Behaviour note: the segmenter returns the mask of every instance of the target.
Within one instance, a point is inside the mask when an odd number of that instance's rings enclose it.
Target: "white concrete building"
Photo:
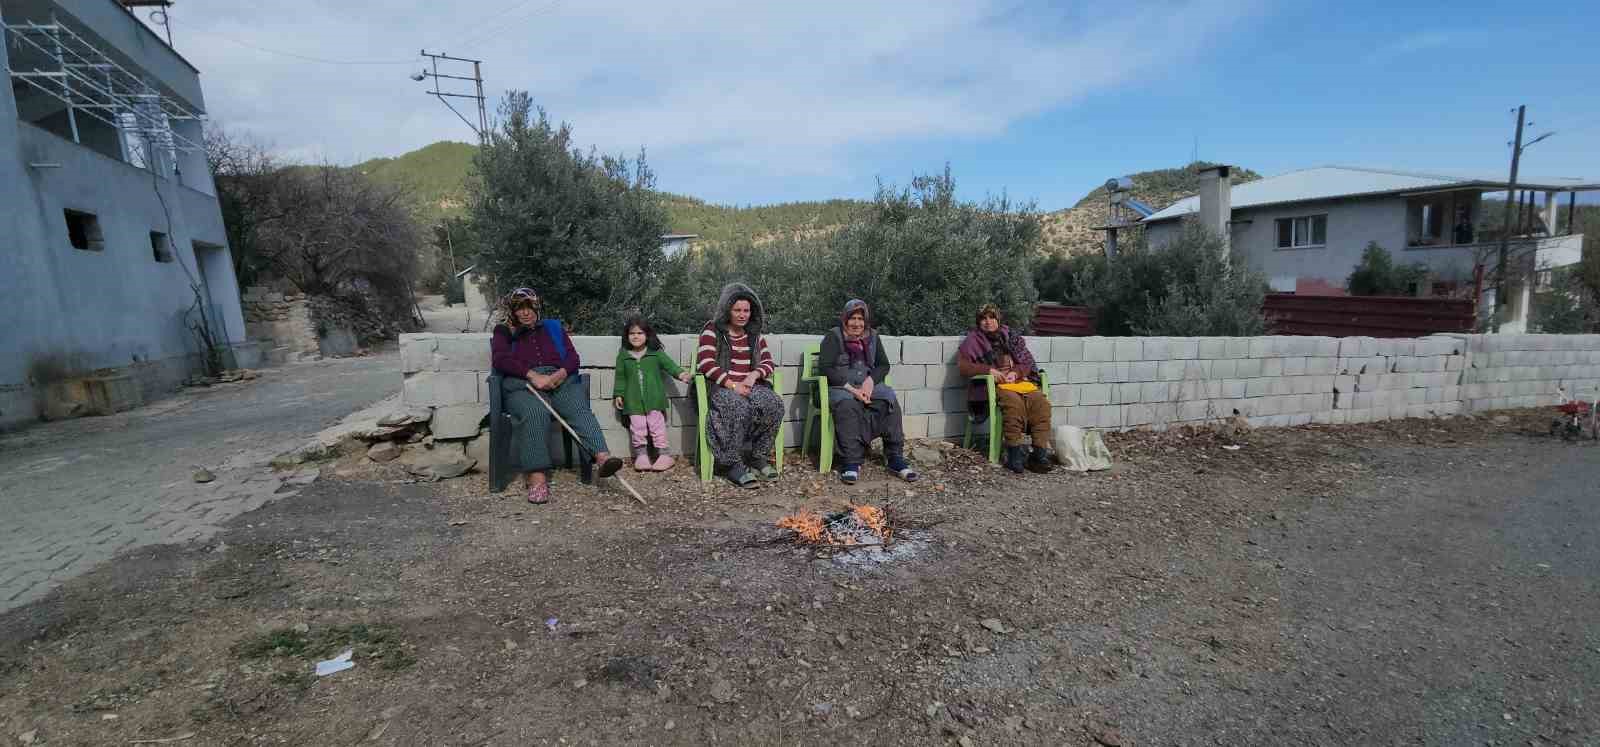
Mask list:
[[[0,65],[9,83],[0,99],[0,236],[6,239],[0,264],[0,428],[35,418],[46,379],[112,368],[137,380],[146,397],[174,387],[197,368],[199,347],[188,325],[197,294],[205,302],[214,336],[226,345],[230,364],[252,365],[221,213],[201,144],[205,107],[197,70],[115,0],[0,0]]]
[[[1507,190],[1505,178],[1457,176],[1338,166],[1303,169],[1234,186],[1227,166],[1202,171],[1200,195],[1181,200],[1141,220],[1149,246],[1161,246],[1178,233],[1183,218],[1192,217],[1227,238],[1233,251],[1266,276],[1274,291],[1318,294],[1339,293],[1370,241],[1389,250],[1396,264],[1421,263],[1430,269],[1430,281],[1415,290],[1417,295],[1462,295],[1473,291],[1478,266],[1491,274],[1498,261],[1499,234],[1478,235],[1483,194]],[[1510,254],[1519,279],[1530,279],[1536,271],[1571,265],[1581,259],[1581,234],[1552,235],[1559,211],[1567,208],[1563,196],[1600,187],[1577,179],[1523,178],[1518,179],[1517,190],[1543,194],[1543,203],[1529,208],[1534,215],[1511,238]],[[1513,288],[1503,332],[1525,331],[1530,282],[1518,282]],[[1493,283],[1486,283],[1484,308],[1493,308]],[[1500,226],[1498,212],[1485,223]]]

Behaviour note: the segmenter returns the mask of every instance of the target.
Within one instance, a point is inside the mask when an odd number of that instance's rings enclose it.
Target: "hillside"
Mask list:
[[[671,229],[675,232],[698,234],[703,242],[721,242],[743,237],[759,239],[786,234],[826,231],[843,224],[866,203],[844,199],[742,207],[712,204],[696,198],[662,192],[669,215]],[[476,147],[465,143],[443,141],[391,158],[379,158],[356,164],[353,168],[381,182],[405,186],[413,192],[418,220],[426,225],[437,222],[441,216],[457,214],[465,205],[465,183]]]
[[[1093,230],[1094,226],[1104,225],[1108,217],[1105,189],[1103,185],[1091,191],[1070,208],[1045,214],[1043,229],[1045,249],[1051,253],[1070,256],[1103,251],[1104,233]],[[1135,184],[1132,193],[1134,198],[1158,210],[1198,191],[1198,171],[1216,164],[1196,162],[1183,167],[1147,171],[1129,175]],[[1260,175],[1248,169],[1235,167],[1232,173],[1235,184],[1256,180]]]

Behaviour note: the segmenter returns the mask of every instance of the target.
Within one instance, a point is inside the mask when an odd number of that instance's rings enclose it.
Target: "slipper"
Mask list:
[[[611,456],[603,463],[597,466],[597,475],[601,478],[609,478],[619,471],[623,465],[623,461],[619,457]]]
[[[768,463],[763,465],[757,470],[761,478],[768,481],[778,480],[780,474],[773,464]]]
[[[890,471],[902,479],[908,482],[914,482],[918,480],[920,476],[910,465],[907,461],[902,458],[894,458],[889,460],[887,466]]]
[[[841,481],[848,485],[852,485],[856,483],[859,478],[859,467],[854,465],[847,465],[842,471],[840,477]]]
[[[548,482],[528,487],[527,498],[528,502],[532,504],[541,505],[549,503],[551,499]]]
[[[728,470],[727,477],[735,486],[743,488],[754,488],[759,486],[756,477],[750,473],[747,469],[740,465],[736,465]]]

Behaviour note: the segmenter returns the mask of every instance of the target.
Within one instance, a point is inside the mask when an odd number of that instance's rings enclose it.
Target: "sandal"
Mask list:
[[[756,478],[751,472],[741,465],[735,465],[728,470],[727,477],[735,486],[748,489],[758,487],[758,482]]]
[[[763,480],[772,481],[777,480],[780,474],[773,464],[767,463],[761,466],[757,471]]]
[[[535,485],[530,485],[527,490],[527,499],[529,503],[537,505],[543,505],[549,503],[551,499],[548,482]]]
[[[905,459],[901,458],[890,459],[887,466],[890,471],[902,479],[908,482],[914,482],[918,480],[920,476],[910,465]]]
[[[851,485],[855,484],[859,478],[859,466],[855,465],[846,465],[839,476],[841,480],[844,484]]]

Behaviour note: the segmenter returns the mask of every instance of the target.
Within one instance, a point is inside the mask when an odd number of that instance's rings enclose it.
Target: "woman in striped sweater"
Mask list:
[[[722,288],[714,318],[700,332],[695,371],[706,378],[709,389],[707,436],[717,470],[725,470],[729,480],[740,487],[756,487],[758,477],[772,481],[779,476],[771,461],[775,438],[782,423],[783,403],[770,381],[775,365],[762,333],[764,310],[754,291],[743,283],[731,283]]]

